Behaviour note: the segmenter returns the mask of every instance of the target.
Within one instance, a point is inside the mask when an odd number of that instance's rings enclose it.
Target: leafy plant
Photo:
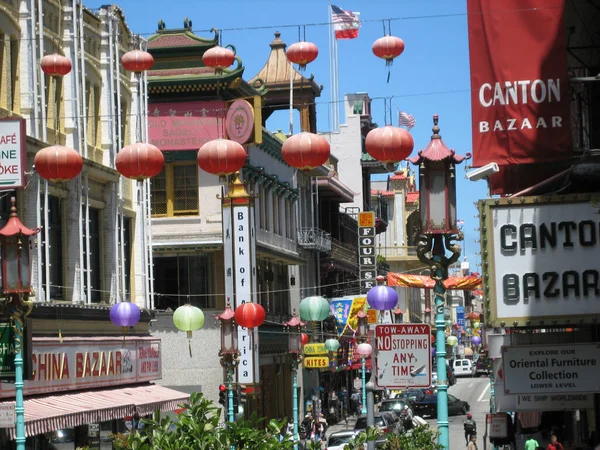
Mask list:
[[[190,402],[180,406],[185,410],[174,420],[167,416],[161,417],[160,412],[156,412],[151,419],[142,419],[143,429],[133,431],[126,435],[114,435],[114,447],[118,450],[229,450],[233,448],[240,450],[272,450],[277,449],[288,450],[293,448],[291,437],[280,432],[287,422],[272,420],[264,426],[264,419],[259,419],[255,414],[248,420],[242,420],[235,423],[220,424],[221,410],[215,406],[200,393],[193,393],[190,398]]]
[[[427,426],[419,426],[407,432],[399,435],[397,434],[389,434],[384,445],[382,447],[383,450],[440,450],[444,447],[438,443],[437,440],[439,433],[432,430]]]
[[[344,446],[344,450],[363,450],[366,446],[367,441],[373,441],[377,439],[381,434],[381,430],[377,427],[368,427],[365,431],[361,432],[354,437]]]

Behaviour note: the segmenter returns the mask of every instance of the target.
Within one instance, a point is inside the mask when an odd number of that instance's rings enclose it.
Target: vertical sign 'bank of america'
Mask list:
[[[254,212],[253,201],[240,180],[238,177],[230,187],[229,193],[223,197],[223,230],[225,273],[225,293],[227,298],[234,298],[234,308],[253,300],[256,285]],[[238,348],[240,352],[240,357],[237,371],[239,383],[250,384],[259,382],[258,359],[258,329],[251,331],[238,325]]]
[[[358,245],[359,259],[360,281],[360,292],[364,293],[376,285],[376,274],[377,276],[375,249],[375,212],[359,212],[358,221]]]

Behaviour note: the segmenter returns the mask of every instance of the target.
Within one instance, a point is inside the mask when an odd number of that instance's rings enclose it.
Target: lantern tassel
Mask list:
[[[123,347],[125,346],[127,330],[127,327],[123,327],[125,326],[121,327],[122,328],[123,338]]]
[[[192,333],[191,331],[187,331],[188,343],[189,352],[189,356],[192,357],[192,352],[191,343]]]
[[[387,83],[389,84],[390,79],[391,75],[391,71],[389,67],[388,68]]]
[[[59,328],[58,332],[59,342],[62,343],[63,343],[62,330]]]

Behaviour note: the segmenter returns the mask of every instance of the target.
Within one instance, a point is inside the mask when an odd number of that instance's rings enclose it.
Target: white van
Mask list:
[[[458,359],[454,361],[453,366],[454,372],[456,377],[463,376],[474,376],[476,369],[474,365],[471,360],[467,359]]]

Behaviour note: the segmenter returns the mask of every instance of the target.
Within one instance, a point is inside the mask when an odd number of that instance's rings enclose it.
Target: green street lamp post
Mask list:
[[[306,323],[301,321],[294,310],[292,318],[287,322],[283,323],[284,330],[288,331],[288,352],[290,356],[292,367],[292,391],[293,409],[293,432],[294,450],[298,450],[298,444],[299,440],[298,427],[299,418],[297,373],[299,366],[303,358],[302,351],[302,328]]]
[[[225,309],[221,314],[214,316],[219,322],[221,333],[221,347],[219,352],[220,362],[222,366],[226,371],[227,393],[227,419],[229,423],[234,422],[235,418],[233,386],[233,379],[234,371],[238,364],[239,353],[238,346],[238,337],[237,328],[234,311],[232,310],[228,301]]]
[[[462,232],[457,228],[456,209],[456,181],[455,166],[471,156],[468,153],[466,157],[458,155],[444,144],[439,133],[438,116],[433,115],[433,133],[429,145],[416,156],[408,159],[413,164],[418,165],[419,175],[419,192],[420,226],[418,233],[417,255],[419,260],[430,267],[430,276],[434,280],[436,342],[437,391],[437,418],[439,434],[438,442],[445,450],[449,449],[448,394],[448,384],[446,370],[446,345],[444,312],[446,288],[444,282],[448,277],[448,267],[460,258],[461,247],[453,241],[463,240]],[[446,258],[446,251],[451,252],[451,256]]]
[[[30,280],[30,260],[29,255],[30,245],[29,238],[38,233],[39,229],[30,229],[24,226],[18,217],[15,202],[15,198],[11,198],[11,214],[6,224],[0,231],[0,242],[2,249],[2,274],[3,282],[2,291],[6,297],[4,305],[9,314],[11,327],[14,329],[15,351],[14,363],[15,367],[15,422],[16,450],[25,450],[26,437],[25,432],[23,387],[24,389],[24,371],[23,346],[25,319],[32,309],[33,303],[27,299],[31,291]]]

